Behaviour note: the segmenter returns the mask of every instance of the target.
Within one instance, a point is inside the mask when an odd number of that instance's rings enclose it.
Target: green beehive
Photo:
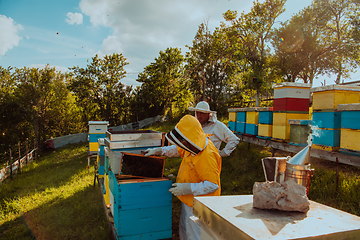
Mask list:
[[[289,120],[290,128],[290,138],[289,143],[293,145],[302,146],[304,146],[308,145],[308,139],[311,133],[311,128],[312,120]]]

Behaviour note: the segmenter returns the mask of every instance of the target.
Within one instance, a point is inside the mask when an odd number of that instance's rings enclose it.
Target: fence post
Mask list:
[[[18,150],[19,154],[19,158],[18,162],[19,160],[18,167],[18,173],[21,173],[21,153],[20,146],[20,142],[18,142]]]
[[[36,151],[37,153],[36,144],[36,140],[34,137],[34,146],[33,159],[34,161],[36,158]]]
[[[9,149],[10,161],[10,165],[9,163],[10,167],[10,177],[12,180],[12,159],[11,146]]]
[[[28,155],[28,144],[27,139],[25,143],[26,153],[26,165],[28,165],[29,156]]]

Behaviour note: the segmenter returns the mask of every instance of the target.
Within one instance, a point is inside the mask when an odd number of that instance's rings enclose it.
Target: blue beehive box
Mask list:
[[[230,130],[235,132],[236,130],[236,122],[230,121],[228,123],[228,127]]]
[[[360,111],[342,111],[341,114],[341,128],[346,129],[353,129],[360,130]]]
[[[258,126],[259,125],[255,124],[246,123],[245,132],[247,134],[256,136],[257,134],[258,136]]]
[[[339,147],[340,145],[340,138],[341,130],[321,129],[317,128],[313,128],[312,131],[313,136],[312,134],[313,139],[312,143],[318,145],[332,147]]]
[[[241,133],[245,133],[246,123],[247,122],[236,122],[236,132]]]
[[[269,125],[273,124],[273,112],[271,107],[267,108],[259,108],[259,114],[258,123],[261,124],[269,124]]]
[[[237,117],[236,121],[239,122],[246,122],[246,111],[238,111],[237,113]]]
[[[123,152],[121,167],[121,174],[115,174],[109,170],[109,182],[111,210],[114,220],[114,228],[117,239],[166,239],[172,237],[172,196],[169,190],[173,182],[162,175],[166,158],[153,156],[147,157],[143,155]]]
[[[313,116],[312,125],[317,128],[340,129],[341,127],[341,112],[333,111],[325,112],[327,111],[322,111],[320,112],[313,112]]]

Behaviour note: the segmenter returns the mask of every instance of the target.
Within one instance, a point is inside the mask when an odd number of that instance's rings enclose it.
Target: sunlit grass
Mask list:
[[[9,179],[0,186],[0,232],[6,233],[1,236],[5,239],[13,239],[13,233],[18,231],[19,226],[26,230],[22,236],[18,236],[18,239],[31,237],[31,230],[36,237],[50,239],[107,239],[109,235],[109,229],[104,210],[98,185],[94,188],[93,184],[94,180],[93,167],[88,174],[87,163],[87,149],[86,144],[82,145],[75,145],[48,153],[23,169],[22,173],[18,175],[12,180]]]

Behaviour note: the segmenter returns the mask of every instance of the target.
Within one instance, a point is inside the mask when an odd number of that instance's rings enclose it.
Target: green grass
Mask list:
[[[22,169],[22,173],[12,179],[7,179],[0,187],[0,239],[53,239],[110,239],[110,229],[107,222],[100,192],[99,185],[93,186],[94,178],[94,167],[90,168],[90,174],[87,169],[87,144],[73,145],[42,154],[42,156],[28,166]],[[313,163],[315,171],[310,183],[309,199],[356,215],[360,216],[360,176],[360,169],[327,161]],[[270,149],[251,144],[240,142],[234,152],[228,157],[222,159],[221,183],[222,195],[235,195],[252,194],[253,183],[265,181],[261,159],[271,155]],[[182,158],[166,158],[164,174],[175,181]],[[178,239],[178,225],[180,216],[181,204],[177,198],[173,196],[173,211],[172,215],[173,229],[173,239]],[[153,125],[148,128],[158,131],[167,132],[173,129],[176,122],[166,122],[159,124]],[[339,167],[338,185],[336,185],[336,167]],[[278,152],[276,156],[288,156],[286,152]]]
[[[39,239],[109,239],[109,231],[110,232],[102,202],[99,186],[93,186],[94,176],[93,168],[88,174],[87,165],[87,144],[82,144],[65,147],[46,154],[22,169],[22,173],[17,175],[13,180],[7,179],[0,187],[0,227],[1,239],[32,239],[35,237]]]

